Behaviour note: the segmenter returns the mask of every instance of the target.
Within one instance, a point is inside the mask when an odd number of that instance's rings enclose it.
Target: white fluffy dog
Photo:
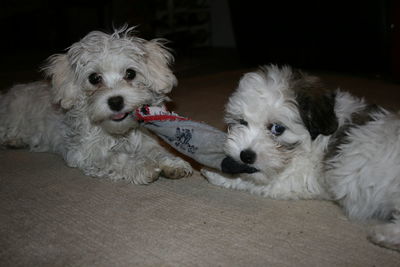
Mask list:
[[[350,218],[361,221],[372,219],[382,220],[371,232],[370,239],[374,242],[391,249],[400,249],[400,116],[377,106],[367,104],[362,100],[342,91],[330,92],[322,90],[318,79],[287,67],[268,66],[247,74],[242,78],[237,89],[230,98],[226,108],[226,121],[229,127],[225,150],[232,160],[221,168],[232,175],[226,175],[204,170],[203,173],[210,182],[223,187],[246,190],[256,194],[277,199],[329,199],[337,201],[343,208]],[[248,164],[247,173],[235,174],[238,169],[232,163]]]
[[[191,166],[180,158],[174,157],[158,144],[156,139],[139,127],[128,114],[145,104],[156,105],[167,99],[166,95],[177,82],[169,67],[173,57],[164,46],[163,41],[158,39],[147,41],[132,35],[133,28],[124,27],[110,35],[99,31],[91,32],[79,42],[73,44],[66,53],[52,56],[44,70],[52,82],[38,82],[16,85],[5,94],[0,96],[0,144],[9,147],[29,147],[31,151],[42,152],[47,151],[61,154],[69,166],[79,168],[87,175],[98,177],[108,177],[112,179],[125,179],[138,184],[146,184],[155,180],[160,174],[170,178],[179,178],[189,175],[192,171]]]

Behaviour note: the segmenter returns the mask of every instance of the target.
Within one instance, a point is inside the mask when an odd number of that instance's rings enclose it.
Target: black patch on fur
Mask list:
[[[324,161],[328,160],[334,157],[339,153],[339,149],[341,145],[347,143],[347,138],[349,133],[351,129],[365,125],[369,122],[374,121],[372,114],[382,113],[384,112],[378,105],[372,104],[367,106],[362,110],[358,112],[352,114],[351,121],[345,122],[345,124],[338,129],[331,138],[328,145],[327,151],[324,157]]]
[[[303,122],[310,134],[313,141],[318,135],[329,135],[335,132],[338,127],[338,122],[334,111],[335,101],[335,93],[333,92],[327,91],[317,77],[309,76],[299,71],[294,71],[291,82],[291,86],[295,93],[299,111]]]

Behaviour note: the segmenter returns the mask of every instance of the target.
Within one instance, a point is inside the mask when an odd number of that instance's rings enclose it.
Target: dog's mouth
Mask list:
[[[122,121],[126,118],[127,118],[130,113],[131,112],[127,112],[125,113],[118,113],[114,114],[109,118],[113,121],[118,122]]]
[[[222,172],[230,174],[235,174],[246,173],[251,174],[257,172],[259,172],[259,170],[253,167],[246,164],[241,164],[243,163],[238,162],[231,157],[230,156],[226,156],[228,157],[224,158],[221,164],[221,168]]]

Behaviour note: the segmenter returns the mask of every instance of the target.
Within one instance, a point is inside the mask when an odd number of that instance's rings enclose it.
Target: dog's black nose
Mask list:
[[[247,164],[253,164],[255,162],[256,158],[256,153],[253,151],[249,149],[248,149],[241,151],[240,156],[241,161]]]
[[[115,111],[119,111],[123,109],[124,105],[124,100],[122,96],[115,96],[108,99],[108,104],[111,110]]]

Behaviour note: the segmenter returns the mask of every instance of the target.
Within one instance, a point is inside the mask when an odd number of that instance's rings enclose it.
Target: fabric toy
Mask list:
[[[225,166],[229,165],[231,171],[233,165],[237,171],[252,173],[257,170],[247,165],[239,163],[231,158],[226,156],[223,149],[226,137],[225,133],[202,122],[197,122],[181,116],[173,112],[167,111],[165,105],[161,106],[144,106],[132,113],[134,120],[138,121],[140,125],[148,129],[161,138],[179,152],[193,159],[203,165],[223,171],[226,169]]]

